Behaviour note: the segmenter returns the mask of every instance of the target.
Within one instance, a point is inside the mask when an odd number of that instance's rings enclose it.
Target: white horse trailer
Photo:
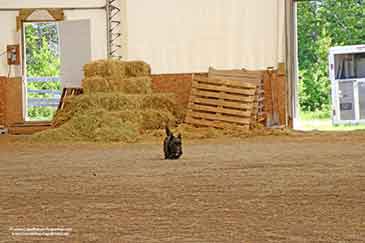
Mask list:
[[[353,46],[343,46],[330,48],[329,55],[329,76],[331,81],[332,93],[332,120],[334,125],[347,124],[365,124],[365,45],[357,45]]]

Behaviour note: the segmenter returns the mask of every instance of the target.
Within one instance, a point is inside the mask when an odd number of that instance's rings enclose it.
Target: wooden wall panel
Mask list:
[[[18,123],[22,123],[24,122],[23,118],[22,103],[23,105],[22,98],[22,81],[21,77],[16,77],[14,78],[10,78],[6,79],[5,84],[5,103],[6,109],[5,107],[6,113],[5,117],[6,121],[6,125],[9,126]]]
[[[273,120],[273,112],[277,114],[278,118],[279,125],[286,125],[286,112],[287,98],[287,94],[286,75],[281,72],[277,70],[273,70],[270,74],[270,72],[265,72],[264,83],[265,96],[264,105],[264,110],[267,114],[268,120]]]
[[[5,91],[6,85],[5,83],[7,79],[8,78],[0,76],[0,127],[5,125],[6,122],[5,118],[6,113],[5,100],[6,99],[5,95],[6,93]]]
[[[189,101],[190,94],[193,75],[199,75],[207,78],[208,74],[206,73],[181,73],[179,74],[163,74],[151,75],[152,79],[152,87],[154,92],[164,92],[175,93],[176,95],[177,104],[183,106],[181,107],[187,108]]]
[[[277,95],[277,110],[279,115],[279,119],[280,125],[286,125],[286,116],[287,96],[287,85],[286,80],[287,82],[286,76],[281,74],[278,71],[278,73],[276,81],[277,83],[276,90],[274,91]]]

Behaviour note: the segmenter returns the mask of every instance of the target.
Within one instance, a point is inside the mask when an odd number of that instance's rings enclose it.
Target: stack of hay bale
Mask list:
[[[84,93],[107,92],[120,92],[128,94],[147,94],[152,93],[150,72],[151,73],[150,67],[147,63],[140,61],[125,62],[116,60],[100,60],[84,65],[84,73],[85,77],[82,83]]]
[[[100,60],[84,65],[84,72],[85,77],[82,81],[83,95],[65,97],[63,109],[58,111],[53,121],[54,128],[35,135],[35,138],[42,141],[66,141],[64,140],[81,141],[120,142],[134,142],[148,130],[163,128],[167,124],[174,127],[176,120],[176,115],[177,111],[174,95],[165,93],[152,93],[150,72],[150,66],[144,62],[140,61],[127,62],[116,60]]]

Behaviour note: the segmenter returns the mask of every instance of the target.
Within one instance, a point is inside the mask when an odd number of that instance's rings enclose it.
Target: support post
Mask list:
[[[107,37],[107,56],[108,58],[117,59],[121,59],[120,52],[121,46],[120,42],[121,38],[120,28],[121,24],[120,17],[120,8],[116,6],[116,0],[106,0],[106,9]]]

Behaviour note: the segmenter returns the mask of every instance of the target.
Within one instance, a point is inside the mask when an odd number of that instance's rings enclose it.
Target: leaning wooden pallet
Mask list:
[[[65,97],[76,95],[79,95],[83,93],[83,89],[81,88],[63,88],[62,94],[61,95],[60,102],[58,106],[57,111],[62,110],[64,105],[64,101]]]
[[[265,119],[264,104],[264,71],[255,71],[243,69],[229,70],[220,70],[209,67],[208,77],[210,78],[241,81],[257,85],[257,107],[258,111],[257,116],[257,122],[263,123]]]
[[[237,126],[243,128],[249,129],[253,122],[252,117],[252,113],[254,108],[255,102],[256,85],[239,81],[225,80],[206,78],[207,77],[194,76],[193,78],[191,94],[185,122],[192,125],[213,127],[220,128],[224,128],[228,126]]]
[[[257,92],[257,90],[254,97],[253,107],[251,113],[251,121],[250,128],[252,128],[257,127],[255,126],[261,122],[261,121],[259,117],[260,112],[258,99],[259,99]]]

